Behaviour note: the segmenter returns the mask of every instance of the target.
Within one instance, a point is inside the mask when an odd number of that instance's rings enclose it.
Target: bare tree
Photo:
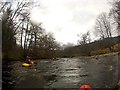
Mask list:
[[[111,9],[109,14],[112,18],[113,16],[114,22],[115,20],[114,25],[118,24],[117,25],[117,32],[119,36],[120,34],[120,0],[113,0],[112,5],[112,9]]]
[[[111,27],[108,17],[106,13],[102,13],[97,17],[96,21],[95,28],[94,26],[96,36],[100,37],[102,39],[109,37],[112,37]]]
[[[0,3],[0,14],[3,14],[3,18],[2,16],[1,18],[4,24],[2,25],[4,30],[3,38],[5,50],[3,51],[9,51],[11,50],[6,50],[8,44],[14,47],[13,43],[14,44],[17,45],[16,41],[19,40],[19,43],[21,47],[22,54],[26,55],[26,53],[32,53],[29,51],[32,51],[34,55],[32,56],[36,56],[36,52],[37,53],[38,57],[40,52],[41,53],[43,54],[46,53],[45,58],[49,52],[51,52],[50,56],[54,54],[53,53],[58,47],[59,46],[52,34],[50,34],[46,33],[44,29],[42,28],[41,23],[38,25],[33,25],[33,24],[30,19],[29,14],[30,16],[30,12],[27,12],[27,8],[31,8],[30,3],[26,2],[19,2],[16,4],[16,8],[13,8],[13,3],[11,2],[9,3]],[[11,39],[12,37],[12,40],[9,40],[8,35]],[[42,49],[43,51],[43,53],[41,51]],[[10,43],[7,42],[9,41]],[[5,45],[6,43],[6,47]]]
[[[90,33],[90,31],[88,31],[88,32],[82,35],[78,35],[80,38],[80,40],[78,40],[78,44],[83,45],[81,44],[86,44],[91,42]]]

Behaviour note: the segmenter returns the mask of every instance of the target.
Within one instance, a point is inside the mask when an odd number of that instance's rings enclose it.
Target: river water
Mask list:
[[[71,58],[59,58],[58,60],[44,59],[37,60],[37,65],[33,65],[32,67],[22,67],[22,62],[18,61],[13,61],[7,64],[5,63],[3,66],[3,87],[7,87],[18,88],[78,88],[82,85],[85,84],[89,84],[91,87],[96,88],[111,88],[115,86],[118,80],[119,70],[119,61],[118,63],[119,58],[118,57],[120,56],[118,53],[114,53],[112,54],[99,56],[93,57],[89,57]]]

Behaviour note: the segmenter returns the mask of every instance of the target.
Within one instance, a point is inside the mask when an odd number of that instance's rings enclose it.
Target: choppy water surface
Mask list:
[[[22,67],[22,62],[18,61],[12,61],[11,64],[4,66],[3,77],[3,84],[6,85],[19,88],[78,88],[82,85],[84,84],[88,84],[92,87],[97,88],[104,88],[114,87],[118,80],[118,58],[118,54],[114,54],[112,55],[104,56],[92,57],[74,58],[61,58],[58,60],[54,61],[49,59],[47,60],[42,59],[38,60],[37,61],[37,65],[35,65],[31,67]],[[9,68],[10,70],[7,69]]]

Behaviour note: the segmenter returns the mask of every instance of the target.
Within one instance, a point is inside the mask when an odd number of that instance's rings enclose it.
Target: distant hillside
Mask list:
[[[72,47],[67,48],[62,52],[62,56],[64,57],[68,57],[81,56],[88,56],[100,54],[108,53],[113,52],[120,51],[120,36],[118,36],[116,37],[106,38],[102,40],[95,41],[88,44],[80,45]]]

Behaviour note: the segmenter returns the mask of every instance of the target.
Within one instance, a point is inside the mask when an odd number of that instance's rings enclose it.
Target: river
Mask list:
[[[78,88],[82,85],[85,84],[89,84],[91,87],[96,88],[113,88],[116,84],[118,80],[119,70],[120,63],[118,62],[120,55],[117,53],[112,53],[112,54],[96,56],[94,57],[88,57],[70,58],[59,58],[58,60],[44,59],[37,60],[37,65],[33,65],[32,67],[22,67],[22,62],[18,61],[12,61],[9,63],[3,65],[3,77],[2,75],[3,83],[3,87],[22,88],[74,88]]]

